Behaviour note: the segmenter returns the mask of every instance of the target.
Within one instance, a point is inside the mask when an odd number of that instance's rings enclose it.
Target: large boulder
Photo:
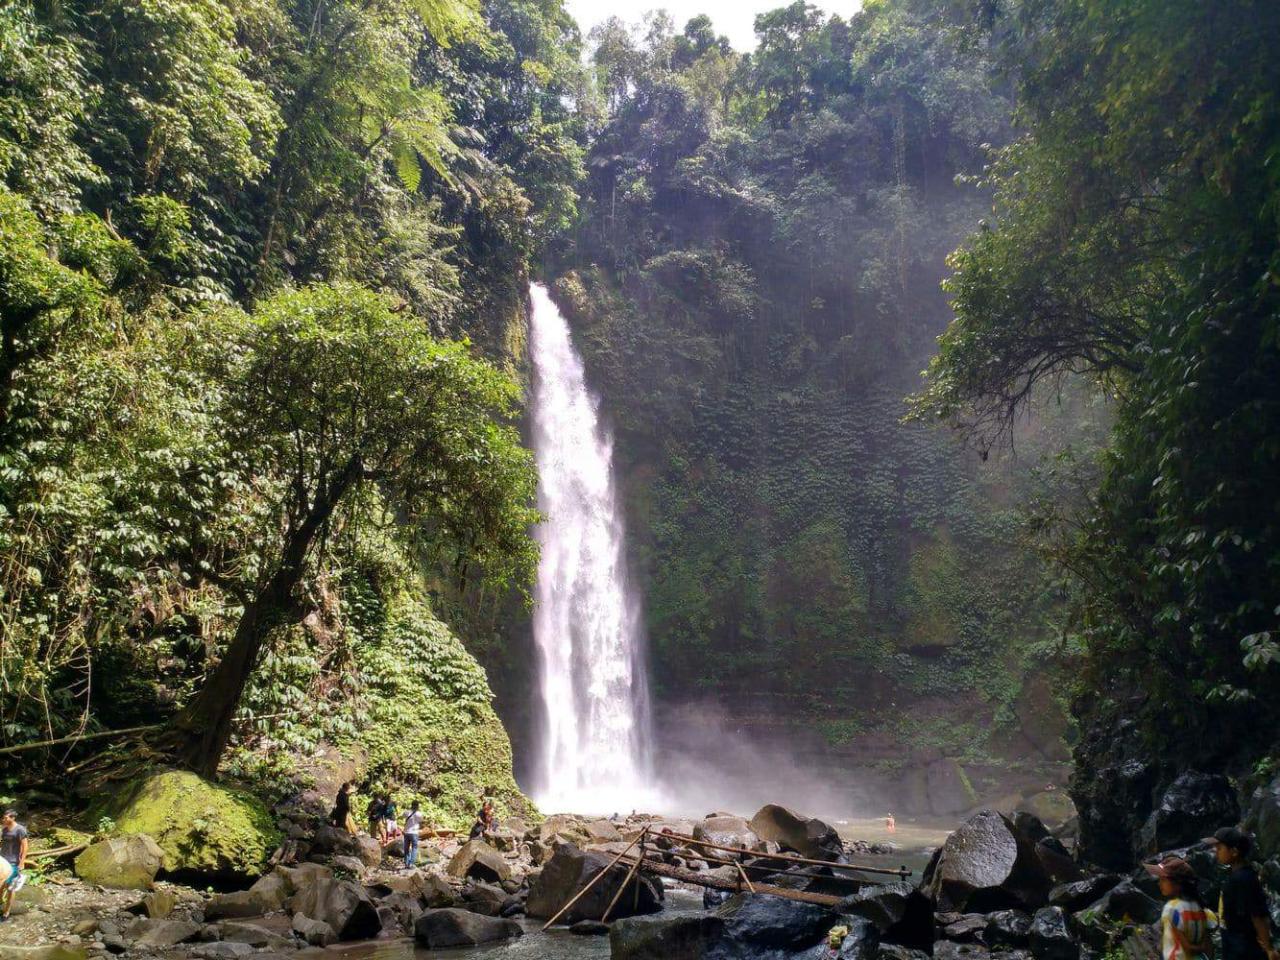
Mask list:
[[[511,879],[511,869],[504,857],[480,837],[463,844],[451,860],[446,868],[449,875],[459,879],[469,879],[495,883]]]
[[[715,915],[724,922],[723,937],[741,946],[742,955],[753,956],[764,950],[801,951],[810,949],[824,939],[837,920],[836,915],[826,907],[779,897],[740,894],[733,897],[715,911]]]
[[[337,941],[337,935],[328,924],[299,913],[292,916],[291,929],[310,946],[325,947]]]
[[[1080,960],[1080,947],[1070,932],[1064,910],[1056,906],[1050,906],[1037,911],[1033,918],[1029,933],[1030,947],[1033,956],[1038,960]]]
[[[418,918],[414,927],[414,937],[419,944],[430,949],[464,946],[472,946],[521,936],[524,930],[513,920],[490,917],[457,908],[445,908],[428,911]]]
[[[259,917],[282,908],[285,897],[276,895],[269,896],[251,889],[214,895],[205,903],[204,914],[206,921],[213,921],[225,919],[238,919]]]
[[[290,901],[290,907],[294,913],[325,923],[332,929],[339,940],[371,939],[381,931],[381,925],[376,904],[365,889],[354,882],[325,877],[317,877],[299,888]]]
[[[147,890],[153,886],[155,877],[164,864],[164,852],[152,837],[143,833],[109,838],[90,845],[75,858],[75,873],[86,882],[110,888]]]
[[[1255,789],[1250,799],[1244,826],[1255,835],[1256,855],[1264,861],[1276,857],[1280,857],[1280,775],[1268,783]]]
[[[619,864],[609,867],[613,857],[597,851],[582,851],[570,843],[560,846],[530,887],[526,910],[528,916],[544,919],[552,917],[604,870],[608,869],[608,874],[602,878],[560,918],[560,922],[570,924],[583,919],[600,920],[626,878],[629,868]],[[627,883],[627,887],[615,906],[610,919],[653,913],[661,909],[664,895],[661,884],[638,872]]]
[[[740,817],[720,813],[707,818],[695,825],[693,832],[693,838],[721,846],[753,849],[760,839],[751,829],[747,821]]]
[[[608,820],[602,819],[589,822],[584,826],[588,836],[588,842],[592,844],[602,844],[623,841],[623,836],[614,824]]]
[[[768,804],[761,808],[748,824],[749,830],[762,840],[772,841],[805,857],[817,859],[826,859],[838,856],[842,853],[842,843],[835,829],[823,821],[802,815],[780,805]]]
[[[981,942],[990,947],[1020,948],[1028,945],[1032,920],[1031,916],[1021,910],[1004,910],[994,912],[988,915]]]
[[[131,941],[134,949],[140,947],[161,948],[170,947],[194,939],[200,931],[200,924],[188,921],[140,918],[131,923],[124,931],[125,937]]]
[[[610,937],[610,960],[704,960],[723,935],[725,922],[717,916],[695,915],[656,920],[633,918],[611,924]]]
[[[164,852],[164,869],[172,874],[189,875],[204,880],[237,881],[259,876],[280,839],[267,808],[253,796],[211,783],[188,771],[162,770],[129,782],[108,804],[105,812],[114,819],[119,834],[148,834]]]
[[[344,829],[338,828],[328,824],[323,824],[314,831],[311,849],[312,854],[319,856],[338,856],[359,857],[361,846],[357,838]]]
[[[995,811],[984,810],[970,818],[947,838],[925,879],[927,891],[939,911],[984,912],[1010,908],[1032,911],[1046,905],[1051,882],[1031,839],[1016,829],[1010,820]]]
[[[1193,843],[1222,826],[1236,823],[1241,817],[1235,790],[1225,776],[1187,771],[1180,774],[1165,791],[1143,825],[1140,834],[1142,853],[1152,854]]]
[[[880,933],[882,941],[917,949],[927,950],[933,941],[934,912],[928,898],[913,884],[903,881],[867,887],[845,898],[836,909],[843,915],[859,916],[872,922]]]
[[[1076,882],[1060,884],[1052,888],[1049,895],[1049,904],[1062,908],[1069,913],[1073,913],[1095,902],[1120,882],[1121,878],[1115,874],[1104,873],[1082,879]]]
[[[1086,912],[1101,919],[1148,924],[1155,923],[1161,912],[1161,904],[1138,888],[1129,880],[1123,880],[1087,908]]]

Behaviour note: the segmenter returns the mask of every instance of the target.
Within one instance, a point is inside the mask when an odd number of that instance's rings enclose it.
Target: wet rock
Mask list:
[[[610,960],[703,960],[724,933],[724,921],[717,916],[702,915],[655,920],[645,919],[625,919],[611,925],[609,936],[610,946]]]
[[[491,884],[477,883],[463,890],[463,899],[466,909],[490,916],[497,916],[501,915],[503,908],[513,902],[514,898],[506,891],[500,887]]]
[[[1029,940],[1032,917],[1023,911],[1015,910],[996,911],[988,915],[982,938],[987,947],[1006,947],[1021,948],[1029,945]]]
[[[759,839],[751,829],[747,821],[739,817],[728,815],[713,815],[693,827],[693,838],[724,846],[752,849]]]
[[[836,857],[842,853],[842,844],[835,829],[823,821],[802,815],[780,805],[768,804],[761,808],[749,822],[748,829],[761,840],[774,842],[805,857],[819,859]]]
[[[933,910],[928,898],[913,885],[904,881],[867,888],[844,899],[836,909],[841,914],[860,916],[874,923],[883,941],[926,950],[933,941]]]
[[[608,875],[593,886],[560,920],[568,925],[583,919],[599,920],[626,878],[628,868],[618,865],[608,868],[612,858],[595,851],[582,851],[572,844],[565,844],[558,848],[552,858],[531,884],[526,909],[529,916],[544,919],[552,917],[603,870],[609,869]],[[611,919],[655,912],[661,908],[664,894],[660,883],[642,874],[635,874],[614,908]]]
[[[984,912],[1007,908],[1031,910],[1046,904],[1051,881],[1030,840],[1018,832],[1007,818],[993,811],[982,811],[971,818],[949,836],[927,873],[928,893],[940,911]]]
[[[335,943],[338,939],[337,935],[329,924],[306,916],[300,913],[295,913],[291,924],[292,930],[309,945],[323,947]]]
[[[110,888],[149,890],[154,884],[155,876],[164,865],[164,852],[152,837],[143,833],[109,838],[92,844],[75,858],[75,873],[86,882]]]
[[[945,940],[935,943],[933,951],[933,960],[987,960],[990,956],[989,950],[976,944],[955,942]]]
[[[930,954],[923,950],[896,944],[882,943],[879,949],[879,960],[929,960]]]
[[[825,907],[776,897],[738,894],[718,908],[715,915],[724,922],[724,938],[748,948],[758,950],[764,948],[796,951],[808,949],[823,939],[836,921],[835,913]]]
[[[938,930],[940,938],[957,942],[966,942],[975,943],[980,941],[987,924],[987,917],[983,914],[939,914],[938,919]]]
[[[1066,883],[1080,880],[1084,875],[1080,867],[1060,840],[1052,836],[1046,836],[1036,842],[1035,851],[1045,871],[1054,883]]]
[[[1124,921],[1147,924],[1154,923],[1159,917],[1161,910],[1161,904],[1144,893],[1129,880],[1123,880],[1086,909],[1094,915],[1114,921]]]
[[[569,928],[569,932],[573,934],[587,936],[597,936],[608,935],[611,929],[609,924],[590,920],[582,920],[572,924]]]
[[[432,949],[462,946],[471,946],[508,939],[522,935],[523,931],[519,924],[510,920],[488,917],[469,911],[453,908],[426,911],[417,921],[414,930],[415,940],[423,946]]]
[[[1051,889],[1049,896],[1049,904],[1062,908],[1069,913],[1073,913],[1094,903],[1107,892],[1118,884],[1121,879],[1118,875],[1107,873],[1085,878],[1076,882],[1060,884]]]
[[[1038,910],[1032,919],[1029,935],[1031,953],[1038,960],[1080,960],[1080,946],[1071,935],[1064,910],[1056,905]]]
[[[1081,857],[1108,870],[1123,871],[1130,869],[1135,858],[1138,833],[1153,809],[1153,796],[1164,772],[1153,761],[1133,717],[1141,713],[1144,705],[1140,699],[1122,700],[1110,706],[1087,697],[1073,709],[1078,716],[1089,716],[1089,721],[1081,726],[1081,740],[1074,751],[1077,762],[1072,777],[1071,792],[1079,811]]]
[[[464,844],[449,862],[447,872],[450,876],[460,879],[468,878],[485,882],[497,883],[511,878],[511,868],[501,854],[480,837]]]
[[[380,900],[380,909],[389,909],[393,917],[393,926],[401,931],[411,935],[417,919],[426,911],[421,899],[413,894],[402,892],[394,892]],[[388,924],[384,919],[383,925],[384,933],[388,928]]]
[[[859,917],[840,918],[840,925],[845,925],[848,931],[841,943],[836,956],[842,960],[878,960],[880,953],[880,935],[873,923]]]
[[[157,948],[174,946],[194,939],[200,930],[200,924],[188,921],[164,920],[141,918],[132,922],[124,931],[124,935],[134,949],[140,945]]]
[[[363,887],[349,881],[319,877],[299,888],[289,904],[294,912],[329,925],[340,940],[372,939],[381,931],[381,925],[375,903]]]
[[[1177,777],[1165,791],[1141,828],[1140,839],[1143,852],[1151,854],[1193,843],[1224,824],[1233,824],[1239,820],[1240,814],[1236,794],[1227,778],[1220,775],[1186,771]]]

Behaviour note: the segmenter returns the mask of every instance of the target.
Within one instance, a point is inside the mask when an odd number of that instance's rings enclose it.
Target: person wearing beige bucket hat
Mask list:
[[[1162,960],[1202,960],[1211,954],[1212,946],[1208,913],[1200,897],[1196,874],[1188,862],[1178,856],[1169,856],[1154,864],[1143,863],[1144,869],[1158,880],[1161,893],[1167,899],[1160,918],[1162,937]]]

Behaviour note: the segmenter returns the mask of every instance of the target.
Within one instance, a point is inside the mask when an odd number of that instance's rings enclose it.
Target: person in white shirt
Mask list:
[[[419,848],[419,836],[424,819],[418,800],[414,800],[411,806],[411,810],[405,819],[403,829],[403,846],[405,867],[410,870],[415,866]]]

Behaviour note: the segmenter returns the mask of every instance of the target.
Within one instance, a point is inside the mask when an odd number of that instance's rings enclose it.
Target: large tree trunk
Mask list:
[[[287,537],[279,566],[255,597],[247,604],[237,629],[216,668],[184,710],[176,717],[170,735],[175,741],[175,760],[205,777],[213,777],[230,739],[234,715],[271,629],[292,619],[299,619],[304,611],[297,594],[305,573],[305,561],[311,545],[343,496],[361,475],[361,461],[356,455],[330,483],[322,484],[321,491],[300,525]]]

